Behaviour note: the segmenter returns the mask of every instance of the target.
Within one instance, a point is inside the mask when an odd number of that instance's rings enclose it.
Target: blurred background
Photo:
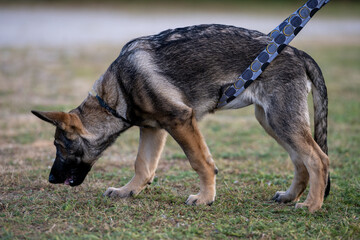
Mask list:
[[[267,33],[280,23],[287,16],[306,1],[275,1],[225,0],[221,1],[209,0],[192,1],[188,0],[172,1],[151,0],[133,1],[89,1],[63,1],[1,1],[0,16],[0,29],[1,33],[0,46],[22,47],[27,46],[74,47],[97,44],[113,44],[120,45],[135,37],[157,33],[166,29],[205,23],[218,23],[239,26],[257,30]],[[333,1],[313,19],[311,25],[301,35],[300,42],[318,40],[322,37],[326,37],[328,41],[350,41],[355,42],[359,40],[360,28],[359,20],[360,10],[360,5],[358,1],[339,1]]]
[[[72,189],[47,183],[50,166],[55,155],[53,143],[54,127],[35,118],[29,111],[33,109],[47,111],[68,111],[80,104],[98,78],[118,56],[124,44],[133,38],[156,33],[167,29],[197,24],[218,23],[253,29],[268,33],[307,1],[289,0],[178,0],[170,1],[152,0],[52,1],[0,0],[0,218],[0,234],[11,239],[29,234],[36,237],[46,230],[50,236],[53,230],[63,239],[61,229],[71,236],[73,226],[84,220],[61,215],[63,211],[51,213],[58,218],[49,217],[46,206],[56,206],[68,197],[82,203],[100,196],[107,187],[123,185],[131,178],[138,144],[138,128],[132,128],[123,134],[94,167],[81,187]],[[340,216],[317,218],[320,233],[309,237],[330,238],[327,231],[335,231],[339,238],[349,236],[338,230],[338,225],[344,226],[346,234],[350,234],[349,223],[358,234],[360,151],[360,1],[333,0],[319,12],[290,44],[309,53],[319,64],[324,74],[329,94],[329,149],[333,194],[323,208]],[[271,138],[263,130],[254,117],[253,106],[235,111],[225,111],[210,115],[201,122],[200,126],[221,174],[217,178],[220,199],[228,203],[233,202],[234,197],[226,197],[221,189],[255,189],[253,196],[239,191],[238,196],[244,203],[251,199],[260,199],[258,204],[264,204],[276,190],[284,190],[290,185],[293,167],[287,153]],[[184,154],[172,138],[168,139],[157,173],[156,185],[166,188],[161,192],[177,191],[173,198],[182,201],[180,197],[190,193],[190,187],[181,188],[184,176],[195,190],[198,178],[187,162]],[[109,232],[103,220],[93,225],[97,227],[78,231],[95,231]],[[313,229],[314,217],[310,227],[308,218],[305,214],[303,222],[299,222],[293,232],[300,226]],[[266,220],[271,225],[272,219],[282,219],[281,228],[286,229],[282,224],[293,222],[274,214]],[[119,232],[132,232],[127,228],[121,226]],[[152,208],[158,209],[157,201],[152,201]],[[92,219],[97,219],[98,212],[95,208]],[[272,225],[268,230],[270,237],[273,230]],[[158,198],[157,191],[151,191],[154,196]],[[275,205],[285,209],[289,206]],[[28,218],[22,217],[28,211]],[[124,202],[119,202],[120,209]],[[265,235],[254,235],[258,238]]]

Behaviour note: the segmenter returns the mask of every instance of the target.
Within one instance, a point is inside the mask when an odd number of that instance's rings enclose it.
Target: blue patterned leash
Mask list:
[[[287,18],[278,26],[268,34],[272,39],[267,45],[266,47],[251,64],[238,78],[236,82],[225,90],[216,108],[221,108],[233,100],[245,90],[266,68],[276,57],[294,38],[303,28],[306,24],[320,8],[326,4],[331,0],[310,0],[297,10]]]

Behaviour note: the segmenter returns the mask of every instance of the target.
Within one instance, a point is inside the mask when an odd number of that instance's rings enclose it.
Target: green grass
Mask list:
[[[201,122],[200,126],[219,169],[216,202],[211,206],[186,206],[184,202],[188,196],[198,191],[198,177],[173,139],[169,138],[153,183],[136,197],[125,199],[111,199],[101,196],[109,186],[118,187],[127,183],[133,175],[133,160],[136,155],[139,129],[133,128],[123,134],[98,162],[80,187],[71,188],[61,185],[52,185],[46,182],[55,152],[52,142],[53,127],[38,120],[29,113],[32,108],[44,110],[67,110],[81,102],[94,81],[107,67],[114,58],[114,47],[105,47],[100,51],[78,50],[77,54],[55,49],[42,49],[37,51],[54,56],[56,60],[49,67],[46,60],[30,54],[31,49],[0,49],[11,58],[1,61],[0,85],[5,87],[0,92],[1,109],[4,113],[0,120],[0,239],[7,239],[154,239],[257,238],[272,239],[360,239],[360,123],[359,119],[360,113],[360,46],[306,46],[302,47],[316,59],[324,72],[329,92],[329,153],[331,164],[332,190],[322,209],[313,214],[303,209],[294,209],[294,203],[278,204],[269,200],[275,192],[289,187],[293,176],[292,164],[286,153],[264,131],[255,120],[252,107],[234,111],[221,112],[207,117]],[[27,88],[18,89],[19,84]]]

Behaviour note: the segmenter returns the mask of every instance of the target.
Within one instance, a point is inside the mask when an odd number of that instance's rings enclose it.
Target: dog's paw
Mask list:
[[[185,204],[190,205],[206,205],[211,206],[213,203],[215,199],[215,196],[205,196],[201,194],[196,194],[198,195],[190,195],[186,201]]]
[[[124,187],[118,188],[109,187],[103,195],[105,196],[112,197],[116,197],[123,198],[130,197],[136,195],[136,193],[134,191]]]
[[[286,203],[291,202],[295,200],[294,196],[284,191],[277,191],[273,198],[271,200],[275,201],[279,203]]]

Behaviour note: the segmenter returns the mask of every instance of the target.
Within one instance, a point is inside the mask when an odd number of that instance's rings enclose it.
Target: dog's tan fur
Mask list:
[[[186,202],[189,204],[211,204],[215,199],[216,192],[215,187],[215,177],[217,170],[208,148],[199,130],[195,117],[192,113],[187,120],[182,122],[176,123],[169,126],[167,130],[171,135],[179,144],[182,148],[186,155],[192,167],[198,174],[200,178],[200,192],[196,195],[190,195]]]
[[[135,162],[135,174],[133,178],[124,186],[120,188],[115,188],[111,187],[106,190],[105,195],[109,196],[128,197],[126,196],[136,195],[145,188],[147,184],[151,184],[155,176],[155,172],[160,158],[161,153],[164,147],[167,134],[167,132],[161,129],[151,128],[140,128],[140,139],[138,153]]]

